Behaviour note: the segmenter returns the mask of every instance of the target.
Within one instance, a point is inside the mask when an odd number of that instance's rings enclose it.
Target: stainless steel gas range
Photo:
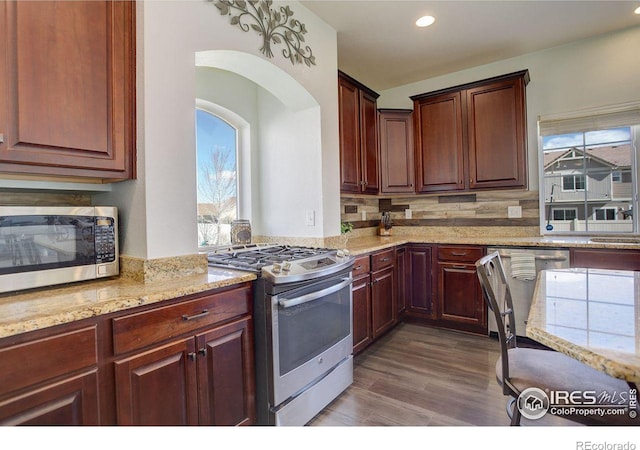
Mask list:
[[[256,398],[258,423],[262,425],[304,425],[349,386],[353,380],[352,339],[352,270],[354,258],[342,251],[314,248],[279,245],[253,244],[220,248],[208,254],[209,265],[255,272],[258,276],[254,286],[254,316],[256,363]]]

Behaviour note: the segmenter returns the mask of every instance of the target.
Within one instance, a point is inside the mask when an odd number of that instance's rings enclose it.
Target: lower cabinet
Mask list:
[[[353,319],[352,323],[354,354],[361,351],[396,324],[398,319],[397,302],[396,253],[394,248],[359,257],[355,260],[353,274],[354,279],[352,288],[353,300]]]
[[[254,352],[251,283],[245,283],[138,308],[0,339],[0,425],[250,425],[256,422]]]
[[[77,330],[67,331],[53,331],[47,335],[39,332],[40,337],[6,345],[0,345],[0,425],[98,425],[100,421],[98,385],[96,325],[92,325]]]
[[[412,244],[407,247],[407,265],[406,276],[407,294],[406,304],[407,314],[413,317],[428,319],[436,319],[432,289],[432,247],[428,245]]]
[[[246,318],[209,330],[192,337],[178,340],[115,362],[117,409],[118,424],[126,425],[246,425],[254,422],[254,388],[251,319]]]
[[[444,326],[483,334],[487,334],[487,314],[484,300],[476,272],[475,261],[483,256],[485,250],[481,247],[437,246],[437,286],[436,293],[438,304],[438,319]]]
[[[253,328],[251,316],[251,289],[240,288],[221,293],[210,293],[168,306],[113,319],[114,348],[118,355],[114,362],[117,424],[122,425],[247,425],[255,423],[255,390]]]
[[[595,268],[602,269],[640,271],[640,251],[636,250],[606,249],[581,249],[575,248],[570,250],[571,267]]]

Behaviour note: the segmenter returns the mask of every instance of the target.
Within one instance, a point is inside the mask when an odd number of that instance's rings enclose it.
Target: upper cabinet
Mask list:
[[[0,67],[0,172],[45,177],[68,177],[106,181],[117,181],[135,177],[135,1],[67,1],[21,2],[0,2],[0,60],[4,62]]]
[[[412,110],[384,109],[379,109],[380,166],[380,192],[385,194],[402,193],[413,193],[415,189],[414,184],[414,156]]]
[[[470,191],[480,189],[527,188],[527,144],[525,87],[529,80],[528,70],[523,71],[434,92],[411,97],[414,103],[415,152],[416,176],[416,193],[450,191]]]
[[[340,163],[340,171],[341,193],[377,194],[379,190],[379,182],[377,112],[377,99],[379,95],[340,71],[338,77],[339,109]]]

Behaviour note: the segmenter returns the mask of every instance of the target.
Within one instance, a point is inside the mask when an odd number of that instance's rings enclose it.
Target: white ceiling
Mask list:
[[[338,31],[338,68],[369,87],[378,91],[543,49],[555,47],[577,40],[634,26],[640,26],[640,16],[632,12],[640,5],[640,1],[563,1],[559,0],[535,1],[522,0],[500,1],[464,1],[460,0],[438,1],[366,0],[302,0],[302,4]],[[425,14],[436,16],[435,24],[426,28],[419,28],[414,25],[416,19]]]

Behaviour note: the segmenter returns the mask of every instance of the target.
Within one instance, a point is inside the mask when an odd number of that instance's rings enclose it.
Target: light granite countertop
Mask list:
[[[0,338],[127,309],[204,291],[255,280],[255,275],[237,271],[210,268],[207,274],[186,276],[174,279],[146,282],[134,281],[125,277],[106,280],[84,282],[56,287],[0,295]],[[508,246],[613,248],[622,249],[640,249],[639,242],[595,242],[587,238],[562,238],[455,236],[459,230],[450,230],[449,235],[413,233],[400,233],[396,236],[372,236],[351,237],[345,247],[355,256],[409,243]]]
[[[225,287],[257,279],[254,274],[229,270],[211,268],[208,273],[175,279],[144,283],[122,278],[74,283],[58,287],[25,291],[0,295],[0,338],[6,337],[123,310],[209,290]]]
[[[399,235],[397,236],[367,236],[348,239],[346,247],[353,255],[358,255],[381,250],[404,244],[413,243],[463,245],[500,246],[523,247],[572,248],[628,249],[640,249],[640,238],[597,238],[575,237],[452,237],[409,235]]]
[[[573,268],[541,271],[537,280],[526,331],[527,336],[551,348],[566,354],[611,376],[635,383],[640,383],[640,272],[595,269]]]

